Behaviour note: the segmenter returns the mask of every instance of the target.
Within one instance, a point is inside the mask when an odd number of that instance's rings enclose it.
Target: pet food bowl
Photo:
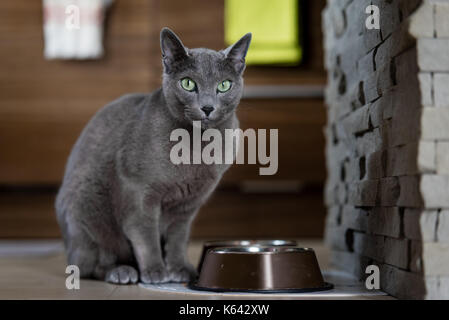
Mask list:
[[[308,248],[288,247],[270,247],[251,246],[247,247],[223,247],[208,250],[197,283],[189,285],[192,289],[219,292],[244,292],[267,293],[296,293],[328,290],[334,288],[331,284],[324,282],[314,251]]]
[[[293,246],[297,246],[297,242],[294,240],[218,240],[216,241],[208,241],[204,243],[200,261],[198,267],[198,273],[200,273],[206,254],[208,250],[220,247],[240,247],[257,246],[264,247]]]

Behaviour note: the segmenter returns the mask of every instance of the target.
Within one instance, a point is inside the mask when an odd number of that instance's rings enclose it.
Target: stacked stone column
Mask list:
[[[326,153],[328,176],[325,195],[328,212],[326,223],[326,242],[332,249],[332,262],[335,267],[351,272],[361,279],[366,278],[365,269],[367,265],[376,264],[380,269],[382,289],[399,298],[449,298],[449,0],[329,0],[323,15],[324,42],[326,51],[325,62],[328,73],[328,85],[326,91],[328,121],[325,131],[327,139]],[[366,7],[376,5],[380,10],[380,29],[368,29],[365,24],[367,18]]]

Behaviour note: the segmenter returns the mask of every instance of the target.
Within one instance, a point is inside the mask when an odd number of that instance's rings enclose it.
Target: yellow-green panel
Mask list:
[[[246,59],[247,64],[295,64],[299,63],[302,57],[302,49],[298,39],[299,26],[298,19],[298,0],[225,0],[225,41],[229,46],[239,40],[242,36],[248,32],[252,32],[253,36],[251,46]]]

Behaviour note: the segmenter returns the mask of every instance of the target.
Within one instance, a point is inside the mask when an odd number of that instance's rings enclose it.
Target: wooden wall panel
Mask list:
[[[234,165],[229,172],[225,175],[224,182],[248,180],[297,180],[313,182],[322,182],[325,177],[324,154],[324,140],[323,127],[325,123],[325,108],[321,99],[249,99],[243,100],[238,110],[242,131],[248,128],[261,129],[278,129],[279,163],[279,169],[275,176],[259,176],[259,165]]]
[[[269,194],[246,194],[231,188],[218,189],[200,211],[194,222],[191,234],[192,238],[207,238],[211,239],[247,237],[251,238],[288,237],[296,238],[305,237],[321,237],[323,230],[325,213],[320,186],[311,186],[304,189],[299,193]],[[19,190],[0,190],[0,238],[49,238],[60,237],[60,231],[56,221],[53,205],[56,190],[48,189],[37,191],[33,189]]]
[[[192,238],[207,238],[211,239],[224,238],[288,238],[321,237],[323,233],[324,221],[326,212],[322,200],[321,186],[305,188],[301,193],[271,194],[247,194],[225,189],[217,191],[200,211],[192,227]]]
[[[0,153],[0,184],[30,185],[49,184],[59,184],[68,154],[81,129],[95,112],[105,104],[123,94],[131,92],[147,92],[152,85],[153,79],[159,79],[159,75],[155,75],[150,65],[151,29],[151,11],[154,2],[147,0],[116,0],[108,15],[105,37],[106,56],[102,59],[90,61],[48,61],[43,58],[42,1],[16,0],[0,1],[0,145],[2,149]]]
[[[0,195],[0,238],[55,238],[61,236],[58,224],[57,223],[53,205],[55,197],[55,190],[41,190],[14,191],[8,190],[1,190]]]

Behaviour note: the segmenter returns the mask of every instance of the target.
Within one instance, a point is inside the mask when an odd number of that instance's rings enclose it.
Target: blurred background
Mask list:
[[[1,0],[0,5],[0,238],[56,238],[60,236],[53,208],[54,197],[62,178],[67,157],[82,129],[96,111],[108,102],[126,93],[151,91],[161,85],[159,31],[166,25],[176,32],[187,47],[224,48],[247,32],[253,32],[254,36],[245,77],[246,90],[238,112],[242,128],[279,128],[279,172],[273,176],[258,176],[258,165],[235,165],[228,171],[214,195],[196,219],[192,233],[192,238],[286,238],[322,237],[324,222],[323,188],[325,176],[323,127],[326,121],[323,94],[326,77],[323,67],[321,13],[326,0],[239,1],[225,0],[114,0],[105,11],[99,36],[104,48],[101,56],[94,59],[57,59],[58,53],[50,50],[65,36],[56,34],[50,23],[54,18],[50,11],[52,1],[28,0]]]

